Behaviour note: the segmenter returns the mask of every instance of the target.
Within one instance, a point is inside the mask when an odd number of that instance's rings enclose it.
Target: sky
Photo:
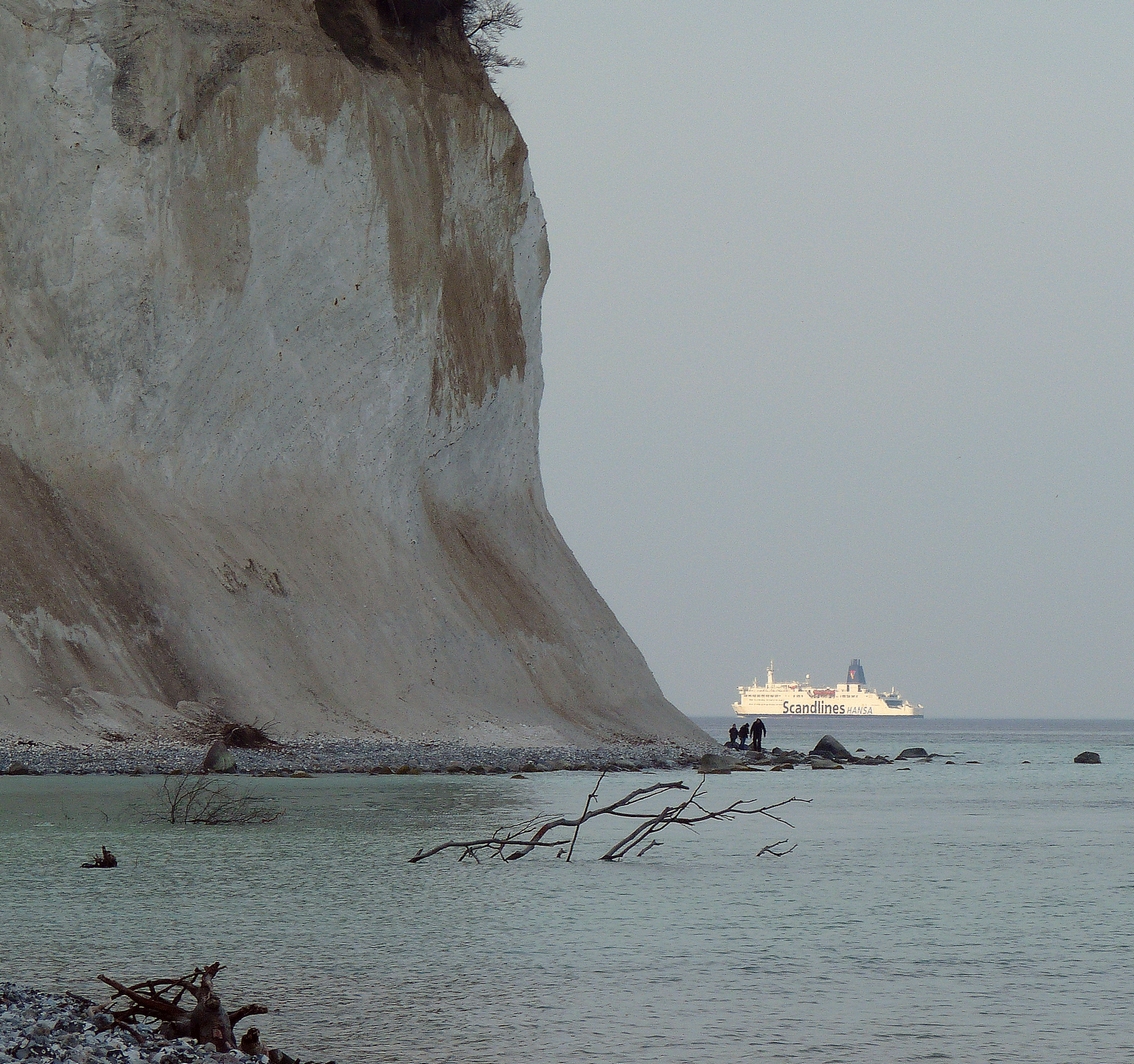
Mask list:
[[[841,683],[851,658],[862,658],[869,686],[896,687],[933,717],[1134,717],[1134,6],[1127,3],[974,4],[623,0],[527,0],[523,25],[503,42],[526,66],[501,72],[496,84],[523,132],[548,225],[553,267],[543,306],[542,471],[550,510],[581,564],[644,654],[667,697],[690,716],[728,714],[737,689],[775,662],[777,678]]]

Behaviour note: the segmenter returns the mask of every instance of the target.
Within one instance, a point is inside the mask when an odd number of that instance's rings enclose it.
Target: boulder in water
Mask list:
[[[811,752],[812,756],[817,756],[833,760],[853,760],[853,756],[845,746],[831,735],[827,734],[820,739]]]
[[[1091,751],[1084,751],[1074,757],[1074,762],[1078,764],[1101,764],[1101,758],[1099,753]]]
[[[923,759],[931,757],[924,748],[915,747],[903,749],[897,756],[896,760],[902,760]]]
[[[827,758],[817,757],[811,760],[811,769],[843,769],[845,766]]]
[[[204,773],[231,773],[237,771],[237,765],[234,757],[222,740],[216,740],[209,748],[202,762],[200,771]]]
[[[739,765],[739,760],[723,754],[705,753],[701,758],[698,767],[700,772],[707,774],[727,774]]]

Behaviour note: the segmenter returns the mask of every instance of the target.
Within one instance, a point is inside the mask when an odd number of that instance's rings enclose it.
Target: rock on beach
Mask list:
[[[209,748],[202,762],[200,772],[229,773],[237,771],[237,763],[233,755],[223,741],[218,738]]]

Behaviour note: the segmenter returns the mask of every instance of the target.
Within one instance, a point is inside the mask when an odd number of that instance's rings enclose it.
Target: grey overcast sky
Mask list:
[[[552,277],[544,298],[543,474],[550,508],[578,559],[642,650],[669,699],[692,716],[728,713],[737,689],[775,660],[779,678],[840,682],[851,657],[861,657],[871,686],[896,686],[932,716],[1134,717],[1134,3],[995,3],[526,0],[523,25],[504,45],[527,63],[497,81],[525,136],[552,243]]]

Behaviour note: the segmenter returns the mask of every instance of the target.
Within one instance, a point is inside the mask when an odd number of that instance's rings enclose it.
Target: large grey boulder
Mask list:
[[[923,748],[917,747],[903,749],[897,756],[895,760],[901,760],[924,759],[932,756]]]
[[[1101,764],[1101,758],[1099,753],[1091,751],[1084,751],[1074,757],[1074,762],[1078,764]]]
[[[827,734],[820,739],[811,752],[812,756],[818,756],[833,760],[844,760],[849,761],[855,758],[842,743],[831,735]]]
[[[200,771],[206,773],[230,773],[237,771],[237,764],[234,757],[222,740],[216,740],[209,748],[202,762]]]

